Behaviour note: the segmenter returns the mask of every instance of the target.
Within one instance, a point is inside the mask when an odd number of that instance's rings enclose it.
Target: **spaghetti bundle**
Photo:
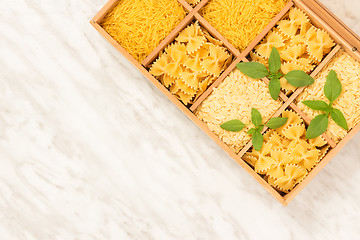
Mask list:
[[[121,0],[117,6],[105,17],[101,25],[108,34],[112,37],[129,53],[138,61],[140,62],[146,58],[159,44],[181,21],[186,16],[186,12],[177,0]]]

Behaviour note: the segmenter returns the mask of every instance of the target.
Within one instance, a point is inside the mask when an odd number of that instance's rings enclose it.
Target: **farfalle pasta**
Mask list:
[[[328,33],[313,26],[305,13],[294,6],[282,20],[278,22],[277,26],[273,28],[260,44],[255,47],[254,51],[250,53],[250,58],[254,61],[267,64],[272,48],[276,47],[280,54],[282,61],[281,71],[285,74],[294,70],[302,70],[309,73],[322,61],[326,54],[330,52],[332,48],[335,44]],[[284,77],[280,81],[283,89],[285,90],[286,94],[290,94],[296,90],[296,88],[288,83]]]
[[[219,86],[214,89],[212,93],[208,96],[198,108],[195,114],[199,119],[206,123],[210,130],[214,132],[224,142],[237,153],[249,142],[251,138],[247,133],[248,127],[239,132],[230,132],[221,128],[220,125],[230,120],[238,119],[245,123],[251,123],[251,110],[253,107],[259,110],[265,121],[268,121],[271,117],[281,105],[281,101],[274,101],[268,93],[267,85],[261,80],[255,80],[246,76],[237,69],[233,70]]]
[[[344,115],[347,121],[350,131],[358,123],[360,122],[360,63],[357,61],[347,53],[342,50],[340,50],[328,64],[315,78],[315,83],[304,90],[295,101],[300,108],[312,119],[322,112],[310,109],[301,102],[305,100],[322,100],[328,102],[324,94],[324,86],[330,70],[334,70],[337,74],[338,77],[341,82],[343,89],[339,98],[333,103],[333,107],[339,109]],[[331,119],[330,119],[328,128],[326,134],[336,142],[338,142],[346,136],[347,131],[340,127]]]
[[[154,76],[180,100],[186,105],[193,103],[220,75],[230,64],[232,60],[231,54],[223,47],[222,42],[214,38],[196,22],[195,22],[179,33],[174,43],[170,44],[160,55],[158,59],[152,64],[149,71]]]
[[[113,38],[130,54],[139,62],[143,61],[159,44],[181,21],[186,16],[186,12],[182,6],[178,1],[170,0],[121,0],[105,17],[101,24],[105,31]]]
[[[294,187],[304,179],[307,175],[321,160],[325,155],[329,148],[325,140],[321,137],[315,138],[317,139],[306,140],[305,137],[306,128],[301,117],[292,111],[284,111],[281,116],[289,119],[284,126],[275,130],[268,130],[264,135],[264,144],[261,151],[255,151],[254,149],[243,156],[243,160],[244,160],[253,167],[255,171],[266,179],[270,185],[279,191],[286,193],[290,192]]]

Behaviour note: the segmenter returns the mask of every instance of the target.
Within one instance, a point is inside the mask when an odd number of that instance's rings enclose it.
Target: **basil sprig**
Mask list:
[[[303,101],[301,102],[311,109],[324,112],[324,113],[317,116],[312,120],[308,128],[306,135],[306,139],[312,139],[317,137],[323,134],[327,130],[329,122],[329,117],[331,117],[337,125],[344,129],[348,131],[349,130],[347,122],[343,114],[340,110],[333,107],[333,104],[337,98],[341,95],[342,90],[342,86],[340,80],[339,80],[335,71],[331,70],[327,77],[326,83],[324,87],[324,94],[330,102],[329,104],[324,101],[318,100],[313,100]]]
[[[270,79],[269,86],[269,91],[271,96],[274,100],[278,99],[281,89],[280,80],[283,76],[289,84],[295,87],[303,87],[308,86],[314,83],[314,79],[303,71],[297,70],[291,71],[284,76],[281,72],[281,60],[280,55],[277,49],[273,47],[268,61],[269,71],[263,64],[256,62],[242,62],[237,64],[237,68],[244,74],[249,77],[255,79],[259,79],[267,77]]]
[[[256,151],[260,151],[262,149],[263,143],[263,137],[262,132],[265,126],[269,127],[271,129],[276,129],[281,127],[286,124],[288,118],[283,118],[279,117],[270,119],[268,123],[264,125],[262,124],[263,120],[261,115],[259,111],[257,109],[253,108],[252,107],[251,116],[251,121],[254,126],[254,127],[250,129],[247,133],[252,136],[252,140],[253,146]],[[238,132],[242,130],[245,126],[250,124],[245,124],[243,123],[239,120],[232,120],[222,124],[220,127],[225,130],[233,132]]]

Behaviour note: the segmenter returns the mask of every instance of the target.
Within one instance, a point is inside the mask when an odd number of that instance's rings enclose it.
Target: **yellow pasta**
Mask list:
[[[247,163],[253,167],[256,172],[265,177],[265,180],[278,191],[287,193],[293,189],[296,185],[304,179],[307,175],[320,161],[326,154],[329,148],[322,136],[312,140],[305,139],[305,126],[300,116],[292,111],[284,111],[281,116],[289,119],[284,126],[275,130],[270,130],[264,134],[264,145],[260,152],[253,150],[245,154],[243,158]]]
[[[220,125],[230,120],[238,119],[245,123],[251,123],[251,111],[252,107],[258,109],[263,117],[264,121],[268,121],[273,114],[281,107],[282,103],[280,100],[274,101],[268,93],[268,87],[264,81],[252,79],[246,76],[237,69],[235,69],[212,92],[203,102],[194,114],[209,127],[208,128],[212,131],[225,143],[237,153],[251,140],[250,136],[246,133],[250,126],[245,127],[243,131],[237,132],[231,132],[223,130]]]
[[[288,0],[211,0],[200,10],[200,14],[225,37],[234,46],[242,52],[249,44],[271,21],[285,6]]]
[[[342,50],[340,50],[328,64],[315,78],[315,83],[304,90],[295,101],[302,110],[312,119],[323,112],[313,110],[309,108],[302,103],[301,102],[305,100],[322,100],[328,102],[324,94],[324,86],[330,70],[334,70],[337,74],[338,77],[341,82],[343,89],[340,96],[333,104],[334,108],[340,109],[347,121],[350,131],[358,123],[360,122],[360,63],[357,61],[347,53]],[[346,136],[347,131],[338,126],[332,119],[330,119],[328,128],[326,134],[336,142],[338,142]],[[315,144],[320,144],[320,141]]]
[[[220,75],[231,63],[232,57],[228,51],[223,47],[221,42],[213,37],[200,26],[197,21],[187,27],[182,31],[178,35],[173,43],[166,47],[157,60],[150,67],[149,72],[154,76],[159,79],[162,84],[166,87],[181,101],[186,105],[193,103]]]
[[[286,17],[277,24],[254,50],[250,55],[252,60],[264,63],[269,56],[273,47],[277,48],[280,54],[282,61],[281,71],[284,75],[293,70],[302,70],[309,73],[319,64],[326,54],[330,52],[332,48],[335,44],[328,33],[311,25],[309,19],[304,12],[293,6]],[[297,89],[288,83],[285,78],[281,78],[281,86],[287,95],[292,93]]]
[[[172,0],[121,0],[105,17],[101,25],[108,34],[113,38],[130,54],[139,62],[143,61],[159,44],[180,22],[186,15],[186,12],[178,1]]]

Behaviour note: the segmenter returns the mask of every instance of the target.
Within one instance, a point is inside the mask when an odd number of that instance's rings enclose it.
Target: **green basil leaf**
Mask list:
[[[347,131],[349,130],[347,122],[343,114],[340,110],[336,109],[333,109],[330,111],[331,117],[335,122],[337,124],[341,127]]]
[[[281,60],[280,55],[278,51],[275,47],[273,47],[268,61],[270,73],[276,73],[280,70],[281,66]]]
[[[333,70],[331,70],[328,75],[327,78],[327,80],[324,87],[324,93],[325,95],[330,101],[332,103],[339,97],[342,91],[342,86],[340,81],[337,76],[337,73]]]
[[[278,78],[274,78],[270,80],[269,85],[269,91],[271,96],[274,100],[278,100],[281,88],[280,80]]]
[[[239,70],[244,74],[249,77],[255,79],[260,79],[268,76],[269,75],[269,71],[267,69],[263,64],[256,62],[241,62],[236,65]]]
[[[248,132],[249,135],[253,135],[256,131],[256,129],[255,128],[251,128]]]
[[[278,117],[279,118],[274,118],[270,119],[268,123],[265,125],[271,129],[276,129],[281,127],[286,124],[286,123],[288,120],[288,118],[284,118]]]
[[[288,82],[290,84],[295,87],[303,87],[308,86],[314,83],[314,79],[303,71],[299,70],[295,70],[288,73],[284,76]]]
[[[312,139],[317,137],[323,134],[327,129],[329,122],[329,120],[326,114],[322,114],[317,116],[311,121],[311,122],[307,130],[306,135],[306,139]]]
[[[260,113],[257,109],[253,108],[252,107],[251,116],[251,120],[252,122],[255,126],[256,127],[260,126],[262,123],[262,117]]]
[[[230,121],[223,123],[220,127],[225,130],[228,131],[234,132],[238,132],[242,130],[246,125],[239,120],[230,120]]]
[[[252,138],[252,142],[253,146],[256,151],[261,151],[263,144],[263,136],[260,132],[256,131],[253,135]]]
[[[326,102],[319,100],[309,100],[305,101],[302,101],[303,104],[310,108],[314,110],[324,111],[325,112],[329,112],[331,108],[330,107]]]

